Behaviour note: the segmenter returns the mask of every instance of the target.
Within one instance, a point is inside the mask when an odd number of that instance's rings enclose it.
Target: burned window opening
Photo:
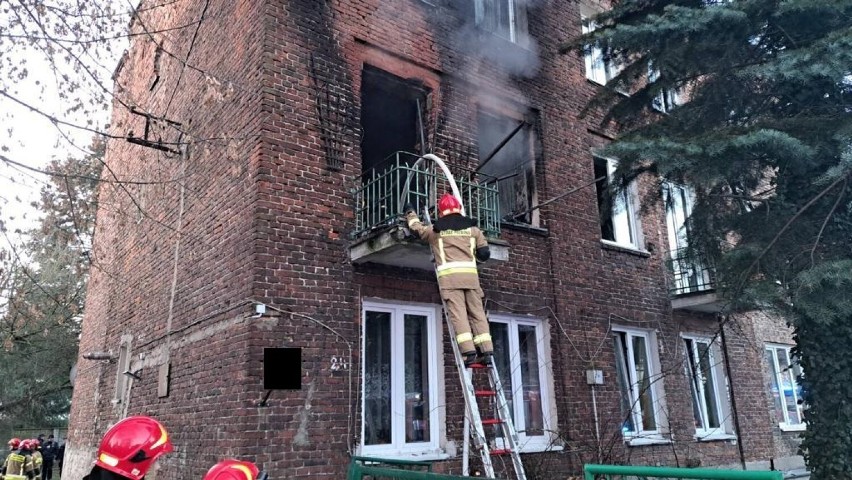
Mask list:
[[[533,135],[532,126],[529,122],[485,112],[479,112],[478,119],[479,172],[495,179],[498,187],[500,215],[502,222],[530,224],[536,223],[537,213],[529,210],[534,205],[536,196],[535,187],[534,158],[532,145]]]
[[[362,173],[366,174],[381,166],[388,158],[399,151],[415,153],[421,152],[425,138],[421,119],[426,116],[426,89],[412,81],[403,79],[366,65],[363,70],[361,92],[361,141]]]

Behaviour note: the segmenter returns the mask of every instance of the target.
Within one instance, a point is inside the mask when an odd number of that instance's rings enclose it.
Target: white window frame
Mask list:
[[[700,342],[708,345],[709,362],[713,378],[714,395],[719,423],[719,427],[712,428],[707,425],[708,412],[704,392],[703,382],[695,383],[693,375],[701,375],[701,371],[691,372],[689,358],[685,358],[685,373],[690,384],[691,397],[699,400],[698,408],[702,416],[702,427],[696,427],[695,436],[696,440],[702,441],[732,439],[737,438],[733,433],[727,375],[724,368],[723,359],[718,343],[711,337],[700,335],[685,334],[681,336],[683,341],[684,352],[687,357],[692,357],[692,365],[700,366],[700,354],[697,347]],[[687,351],[687,340],[692,341],[694,352]]]
[[[611,61],[607,61],[604,57],[603,50],[597,46],[590,46],[589,51],[584,53],[585,69],[586,78],[591,81],[605,86],[609,81],[620,73],[621,69]],[[592,18],[592,14],[581,14],[581,30],[584,35],[592,32],[597,29],[598,25]]]
[[[504,38],[512,43],[521,44],[526,40],[519,33],[518,23],[520,20],[517,13],[517,9],[522,8],[527,8],[527,2],[523,2],[519,0],[474,0],[475,16],[475,21],[476,25],[483,25],[485,21],[485,2],[505,2],[508,10],[509,22],[508,29],[509,39],[502,36],[499,31],[489,31],[500,38]],[[524,31],[527,30],[525,25]]]
[[[679,91],[675,88],[668,88],[660,91],[652,101],[652,107],[653,109],[662,113],[667,113],[677,106],[681,105],[682,101]],[[648,83],[654,83],[659,77],[659,70],[655,69],[649,63],[648,78]]]
[[[131,378],[124,372],[130,371],[131,361],[131,337],[126,335],[121,337],[116,362],[116,379],[112,403],[116,405],[125,401],[125,397],[130,387]]]
[[[793,359],[790,352],[793,347],[789,345],[777,344],[767,344],[765,350],[771,353],[773,362],[769,373],[772,377],[779,389],[779,394],[781,397],[781,409],[784,417],[784,421],[779,423],[779,428],[783,431],[802,431],[806,429],[806,425],[803,418],[803,408],[799,401],[799,396],[798,391],[800,387],[792,368],[793,363]],[[791,423],[786,406],[786,398],[782,388],[783,384],[782,379],[782,375],[787,375],[793,386],[793,398],[796,403],[800,422],[796,423]],[[782,373],[776,352],[780,349],[785,352],[787,362],[789,367]],[[776,408],[774,401],[772,401],[773,409]]]
[[[713,280],[711,276],[711,271],[701,259],[680,257],[679,252],[689,247],[689,236],[686,226],[688,220],[692,213],[695,199],[695,193],[693,187],[666,181],[663,185],[667,234],[669,246],[669,258],[672,262],[672,269],[676,272],[685,272],[673,278],[675,290],[682,293],[688,293],[712,289]]]
[[[638,214],[638,196],[635,181],[627,189],[619,193],[619,197],[611,202],[610,220],[613,225],[613,232],[614,240],[602,238],[601,242],[636,250],[643,251],[643,237],[640,220]],[[607,161],[607,185],[612,184],[612,177],[618,164],[618,160],[600,156],[594,156],[592,161]],[[626,222],[627,238],[623,238],[617,227],[619,218]],[[623,213],[618,212],[619,208],[623,208]]]
[[[441,448],[445,429],[440,427],[445,423],[443,376],[443,367],[440,354],[443,350],[440,340],[442,333],[438,311],[435,305],[398,302],[388,302],[377,299],[363,301],[361,314],[362,322],[361,328],[362,332],[361,351],[365,353],[366,343],[366,315],[368,311],[389,313],[391,318],[391,411],[394,412],[391,420],[392,444],[364,445],[366,397],[362,394],[361,407],[360,455],[388,458],[442,459],[447,457]],[[427,320],[428,347],[426,351],[429,370],[429,441],[405,444],[405,395],[399,395],[394,392],[405,392],[404,379],[404,361],[392,361],[405,358],[404,341],[400,341],[404,331],[403,319],[406,314],[425,316]],[[365,391],[366,364],[362,360],[361,373],[361,390]]]
[[[537,318],[515,316],[503,314],[489,314],[490,323],[502,323],[508,325],[511,379],[500,379],[504,383],[511,380],[514,412],[514,427],[518,433],[520,452],[527,453],[562,450],[562,446],[555,443],[557,438],[555,425],[558,425],[555,398],[553,387],[553,377],[551,356],[549,347],[550,343],[549,330],[546,326],[546,322]],[[537,340],[537,352],[539,363],[540,399],[543,419],[543,435],[527,435],[525,431],[526,427],[523,399],[523,380],[521,376],[520,359],[520,347],[518,337],[518,328],[521,325],[534,327]],[[497,447],[504,448],[502,438],[498,438]]]
[[[663,378],[659,356],[659,350],[655,331],[617,326],[612,326],[613,337],[618,334],[625,334],[628,361],[625,365],[628,376],[629,390],[629,397],[631,408],[631,419],[636,430],[635,432],[622,431],[625,442],[633,446],[671,442],[666,436],[668,432],[668,417],[665,404]],[[645,340],[646,356],[648,360],[650,391],[656,426],[654,429],[637,428],[643,424],[641,406],[639,400],[639,386],[636,380],[637,374],[634,361],[632,337],[640,337]],[[613,338],[613,346],[616,356],[621,354]],[[619,392],[622,385],[618,385]]]

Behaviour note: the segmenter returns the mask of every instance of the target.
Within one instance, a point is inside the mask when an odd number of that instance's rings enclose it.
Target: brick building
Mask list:
[[[463,406],[427,248],[405,235],[396,222],[403,196],[426,206],[441,176],[413,166],[411,152],[433,152],[446,159],[463,188],[466,205],[489,235],[494,258],[480,269],[500,365],[523,441],[525,465],[531,478],[551,478],[554,471],[573,471],[588,461],[694,465],[739,464],[795,455],[795,431],[801,427],[794,383],[787,368],[790,332],[767,315],[744,315],[726,323],[722,343],[711,269],[677,255],[686,240],[681,228],[689,207],[689,190],[646,179],[623,197],[609,198],[605,183],[613,161],[592,154],[614,136],[594,116],[580,113],[612,72],[594,50],[588,57],[557,53],[559,44],[594,26],[583,19],[595,11],[593,3],[535,0],[187,0],[179,2],[141,2],[130,28],[136,34],[115,75],[117,85],[95,246],[72,408],[65,474],[77,479],[88,469],[101,434],[124,415],[151,414],[166,424],[178,449],[162,461],[161,478],[199,478],[217,459],[227,456],[252,458],[279,477],[342,477],[352,455],[437,460],[436,471],[460,473]],[[273,392],[263,407],[262,358],[266,347],[301,347],[302,390]],[[587,383],[597,370],[603,383]],[[660,189],[673,200],[663,205]]]

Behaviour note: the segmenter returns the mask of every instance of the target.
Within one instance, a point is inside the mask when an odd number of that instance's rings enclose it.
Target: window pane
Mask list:
[[[715,379],[712,367],[712,360],[710,347],[709,343],[697,342],[698,347],[699,361],[701,368],[701,377],[703,385],[705,405],[705,409],[708,423],[707,428],[718,428],[720,425],[719,410],[717,400]]]
[[[634,233],[631,220],[631,213],[629,207],[628,192],[622,192],[616,196],[616,200],[613,205],[612,220],[614,232],[614,238],[616,242],[624,244],[634,244]]]
[[[506,398],[512,419],[517,429],[520,429],[516,422],[514,411],[514,405],[512,391],[511,362],[508,329],[508,324],[499,322],[492,322],[490,325],[490,331],[494,348],[494,359],[502,384],[505,398]],[[483,409],[483,418],[496,418],[497,414],[492,408],[487,415]],[[493,428],[494,436],[503,437],[502,430],[498,425]]]
[[[654,407],[650,376],[650,367],[645,338],[640,336],[633,336],[632,339],[634,362],[636,371],[636,387],[638,388],[639,404],[641,411],[643,430],[656,430],[656,424]]]
[[[608,187],[609,183],[608,162],[606,159],[598,158],[594,158],[594,175],[596,179],[600,179],[595,184],[601,224],[601,234],[603,239],[614,241],[616,240],[613,222],[613,205],[609,193]]]
[[[629,377],[627,373],[628,357],[626,338],[626,334],[622,332],[614,332],[614,338],[616,361],[616,368],[617,380],[621,394],[621,400],[620,404],[623,421],[622,428],[622,433],[636,432],[632,414],[632,398]]]
[[[795,424],[801,423],[798,410],[798,405],[795,392],[796,384],[790,364],[786,349],[777,347],[776,352],[780,369],[780,373],[784,403],[787,412],[788,424]]]
[[[767,364],[767,370],[769,373],[769,377],[768,388],[774,404],[774,410],[777,422],[781,423],[785,423],[785,419],[782,398],[782,393],[777,383],[778,374],[774,359],[774,350],[768,348],[765,352],[765,357]]]
[[[544,431],[538,353],[538,347],[535,327],[527,325],[519,325],[518,330],[520,357],[521,375],[523,386],[524,416],[525,423],[523,427],[526,435],[543,435]],[[519,430],[522,428],[516,425]]]
[[[405,420],[406,442],[421,442],[430,440],[428,414],[430,410],[429,401],[428,341],[427,320],[426,316],[406,314],[404,322],[405,338],[405,370],[404,374],[405,390]]]
[[[384,312],[366,312],[364,361],[365,365],[364,391],[365,405],[364,419],[365,433],[364,445],[391,444],[391,367],[390,363],[391,349],[391,314]]]
[[[702,399],[699,394],[700,390],[700,379],[695,360],[696,355],[694,343],[691,339],[685,339],[686,347],[687,367],[692,396],[693,406],[694,423],[696,429],[705,429],[706,425],[704,418]]]

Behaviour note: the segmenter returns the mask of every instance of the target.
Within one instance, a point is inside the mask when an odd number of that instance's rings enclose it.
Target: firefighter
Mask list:
[[[136,416],[123,419],[110,428],[104,436],[99,447],[95,464],[92,470],[83,480],[141,480],[154,466],[158,458],[162,455],[173,451],[173,447],[165,427],[155,419],[145,416]]]
[[[19,448],[21,441],[20,439],[15,437],[16,438],[11,438],[8,442],[9,452],[13,452]]]
[[[0,476],[5,480],[31,480],[35,478],[31,453],[32,446],[30,440],[26,439],[20,441],[18,449],[9,454],[0,470]]]
[[[435,259],[439,288],[456,334],[456,340],[462,353],[466,368],[474,363],[491,364],[493,349],[488,322],[482,302],[483,295],[478,276],[477,261],[484,262],[490,258],[488,243],[475,221],[461,214],[461,203],[454,195],[447,193],[441,197],[438,203],[439,218],[430,226],[424,226],[410,204],[404,206],[405,217],[409,228],[421,238],[429,243]]]
[[[213,466],[205,475],[204,480],[267,480],[267,476],[266,472],[261,472],[254,463],[232,459],[225,459]]]
[[[42,475],[43,457],[40,449],[41,445],[39,439],[30,439],[30,443],[32,447],[32,452],[31,454],[32,458],[34,475],[36,480],[42,480]]]

